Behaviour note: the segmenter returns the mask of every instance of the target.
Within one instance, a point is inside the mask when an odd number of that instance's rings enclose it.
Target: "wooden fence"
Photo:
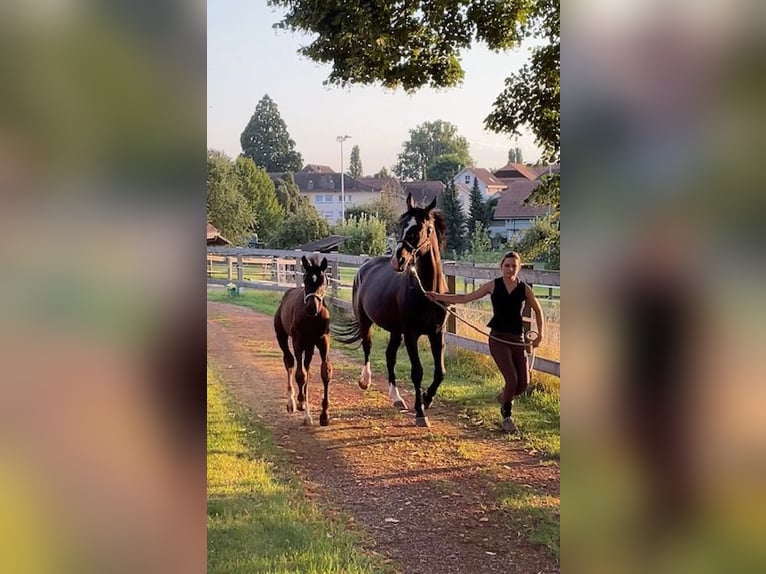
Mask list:
[[[302,272],[301,257],[313,254],[309,252],[222,247],[207,247],[207,283],[225,285],[233,282],[235,286],[255,289],[284,291],[302,283]],[[334,253],[322,254],[329,262],[328,275],[330,286],[329,298],[333,305],[351,311],[350,297],[344,298],[351,290],[352,274],[346,281],[342,277],[342,270],[351,268],[351,273],[366,261],[368,257]],[[475,266],[445,261],[443,267],[450,292],[456,292],[457,280],[462,279],[463,291],[477,280],[484,282],[498,276],[497,266]],[[528,269],[522,269],[519,275],[522,280],[537,287],[547,288],[548,299],[559,301],[553,292],[561,290],[559,272]],[[489,355],[489,347],[486,341],[457,335],[457,323],[455,317],[450,314],[447,321],[446,341],[448,350],[453,346]],[[560,362],[538,356],[533,364],[536,370],[560,377]],[[524,309],[527,328],[531,324],[530,309]]]

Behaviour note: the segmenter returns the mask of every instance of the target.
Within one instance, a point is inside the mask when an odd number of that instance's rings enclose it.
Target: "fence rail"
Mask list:
[[[209,284],[225,285],[232,283],[238,287],[255,289],[283,291],[302,284],[301,256],[312,256],[312,252],[221,247],[208,247],[206,265]],[[342,281],[341,268],[358,268],[370,257],[331,253],[321,255],[328,259],[331,290],[327,298],[337,307],[351,311],[351,302],[342,297],[343,292],[350,292],[351,283]],[[475,266],[445,261],[443,267],[450,291],[455,292],[457,278],[462,278],[464,287],[475,280],[487,280],[497,277],[497,267],[485,266]],[[447,348],[457,347],[489,355],[489,347],[487,343],[458,335],[456,321],[452,315],[448,315],[446,339]],[[519,275],[522,280],[537,287],[547,287],[550,298],[553,290],[560,290],[560,272],[529,269],[522,269]],[[537,356],[534,365],[536,370],[560,377],[560,362]],[[527,325],[531,324],[530,310],[525,311]],[[226,278],[214,277],[222,272],[226,274]]]

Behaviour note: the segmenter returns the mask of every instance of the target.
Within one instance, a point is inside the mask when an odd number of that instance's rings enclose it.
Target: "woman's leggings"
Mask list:
[[[509,345],[490,337],[489,342],[490,352],[504,379],[505,384],[502,396],[502,416],[506,417],[511,415],[511,401],[527,389],[529,380],[528,366],[524,346],[518,345]],[[523,343],[523,335],[493,331],[489,334],[502,340],[517,343]]]

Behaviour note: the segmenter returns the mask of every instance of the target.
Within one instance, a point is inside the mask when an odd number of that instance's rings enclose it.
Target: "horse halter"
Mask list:
[[[318,307],[320,310],[323,305],[323,300],[326,295],[326,289],[319,293],[319,291],[323,285],[320,285],[316,291],[310,293],[306,293],[304,297],[304,303],[306,305],[311,298],[316,298],[318,302]],[[305,292],[305,285],[302,286]]]
[[[415,264],[419,255],[419,251],[425,244],[430,243],[431,237],[431,233],[433,229],[432,223],[429,220],[426,224],[426,235],[425,239],[418,244],[417,247],[413,247],[412,244],[403,237],[399,242],[398,245],[402,246],[406,246],[412,254],[413,264]]]

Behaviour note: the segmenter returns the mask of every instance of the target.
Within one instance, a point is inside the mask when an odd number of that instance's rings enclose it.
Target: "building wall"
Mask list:
[[[342,205],[340,188],[332,190],[301,190],[304,196],[310,199],[310,200],[321,216],[325,218],[332,226],[341,221]],[[361,191],[360,190],[345,190],[345,207],[347,209],[371,202],[379,197],[379,193],[372,191]]]

